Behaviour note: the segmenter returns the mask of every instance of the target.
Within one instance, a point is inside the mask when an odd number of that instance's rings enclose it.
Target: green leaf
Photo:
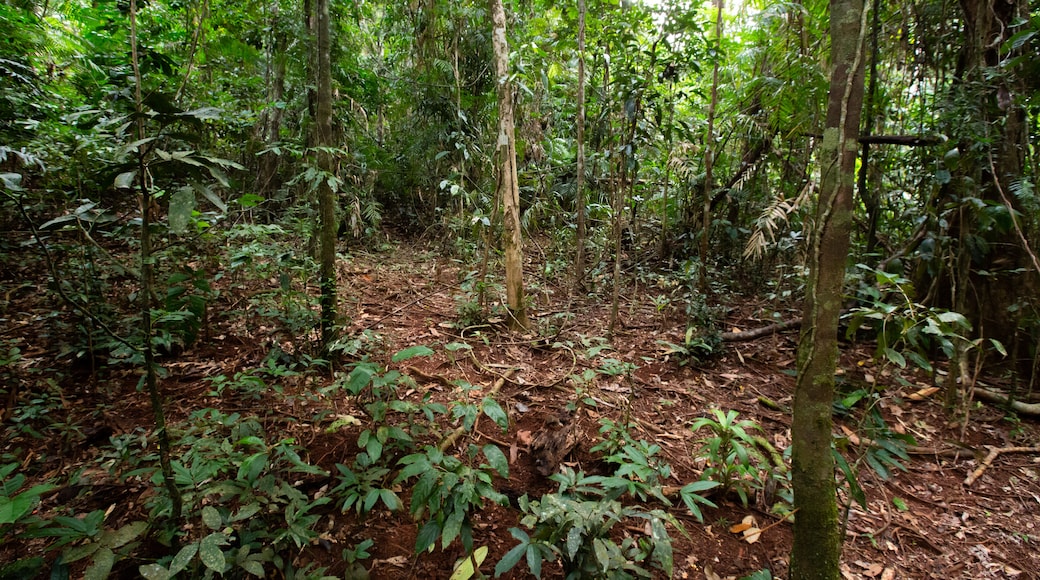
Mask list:
[[[399,362],[420,356],[430,356],[434,354],[434,351],[425,345],[416,345],[397,352],[393,355],[392,360],[394,362]]]
[[[0,496],[0,525],[6,525],[14,523],[18,521],[33,509],[35,502],[35,498],[29,497],[25,494],[21,494],[11,498]]]
[[[441,531],[440,525],[434,520],[429,520],[424,526],[417,535],[416,546],[416,554],[432,549]]]
[[[496,565],[494,572],[496,578],[506,573],[516,566],[524,555],[527,549],[529,543],[525,540],[508,551]]]
[[[199,542],[194,542],[183,547],[174,557],[170,564],[169,573],[171,577],[183,570],[186,569],[199,550]]]
[[[188,231],[188,227],[192,222],[192,215],[195,205],[195,200],[194,191],[189,187],[183,187],[179,189],[170,197],[168,219],[169,226],[171,231],[176,234],[182,234]]]
[[[261,562],[254,560],[246,560],[239,562],[239,566],[252,575],[261,578],[265,578],[265,572]]]
[[[461,511],[453,511],[446,519],[441,532],[441,542],[442,548],[446,549],[458,536],[462,526],[465,516],[465,512]]]
[[[114,533],[106,536],[104,543],[107,547],[115,549],[119,548],[127,544],[141,536],[148,529],[148,522],[144,521],[136,521],[122,527]]]
[[[115,555],[112,550],[106,547],[102,547],[95,553],[91,565],[84,571],[83,580],[106,580],[115,562]]]
[[[404,506],[398,496],[390,489],[381,489],[379,492],[382,501],[387,508],[392,511],[398,511]]]
[[[902,354],[892,348],[886,347],[884,350],[886,358],[890,361],[902,368],[906,368],[906,361]]]
[[[226,564],[225,556],[220,547],[229,543],[227,538],[222,532],[214,532],[201,540],[199,547],[199,557],[203,564],[208,568],[222,575]]]
[[[174,575],[158,564],[154,564],[141,565],[138,569],[140,575],[146,580],[170,580]]]
[[[490,397],[485,397],[482,402],[482,409],[485,415],[491,419],[502,428],[503,431],[508,430],[509,423],[508,416],[499,403]]]
[[[498,446],[494,444],[488,444],[483,448],[483,452],[488,461],[488,465],[497,472],[504,478],[508,478],[508,460],[504,454]]]
[[[201,513],[201,517],[204,524],[210,529],[215,531],[221,529],[223,522],[222,518],[218,510],[214,506],[208,505],[202,508]]]

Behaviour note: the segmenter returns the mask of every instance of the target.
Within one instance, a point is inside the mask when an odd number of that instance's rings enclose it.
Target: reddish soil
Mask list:
[[[913,395],[928,385],[928,378],[876,368],[870,344],[843,344],[841,387],[848,390],[874,384],[883,387],[883,416],[892,431],[913,435],[918,446],[904,468],[885,481],[865,467],[858,476],[869,502],[866,511],[854,503],[849,514],[842,566],[848,578],[1040,578],[1040,456],[1024,452],[1000,454],[971,485],[965,479],[980,467],[989,448],[1028,447],[1040,441],[1035,419],[1009,420],[1004,410],[974,405],[965,430],[944,415],[940,392],[918,399]],[[417,386],[404,396],[418,401],[427,392],[443,404],[466,396],[449,384],[458,378],[480,387],[479,396],[508,373],[496,398],[510,414],[510,428],[504,433],[485,416],[453,449],[492,442],[517,453],[498,489],[537,498],[557,487],[534,469],[522,432],[538,432],[544,419],[575,400],[575,385],[567,378],[598,365],[585,358],[581,339],[608,336],[609,298],[572,296],[557,279],[547,280],[529,269],[527,287],[533,306],[534,330],[528,335],[509,333],[496,324],[458,329],[459,271],[450,261],[404,245],[391,254],[357,254],[341,265],[342,313],[350,319],[350,334],[370,330],[383,339],[372,358],[413,377]],[[697,480],[705,465],[694,458],[699,437],[688,425],[714,407],[734,410],[761,425],[765,438],[782,451],[790,442],[790,413],[771,409],[762,403],[768,398],[786,411],[792,403],[797,332],[775,334],[752,341],[727,343],[720,357],[700,366],[681,366],[657,341],[682,342],[685,315],[675,305],[659,312],[650,298],[666,292],[640,283],[622,293],[619,324],[606,355],[638,366],[631,379],[599,377],[585,393],[598,401],[595,408],[582,406],[577,419],[583,436],[565,464],[588,473],[602,473],[605,465],[588,451],[599,439],[599,418],[622,419],[627,409],[635,425],[633,437],[657,443],[673,469],[674,486]],[[210,309],[210,332],[191,349],[163,361],[170,375],[162,382],[172,423],[203,407],[258,416],[270,433],[297,438],[311,462],[331,471],[336,463],[349,464],[357,453],[357,429],[326,433],[328,424],[311,420],[322,410],[365,417],[355,400],[341,391],[329,398],[210,396],[208,377],[257,367],[280,338],[251,316],[224,317],[260,285],[253,281],[238,288],[227,285]],[[136,371],[63,369],[62,405],[67,421],[81,424],[80,433],[63,440],[36,440],[15,431],[6,413],[3,454],[23,449],[23,470],[40,480],[80,470],[79,484],[45,496],[39,510],[42,515],[65,505],[80,513],[109,508],[108,527],[147,518],[144,504],[151,485],[117,479],[99,465],[99,447],[111,436],[153,426],[147,395],[136,390]],[[678,502],[667,510],[681,522],[687,535],[672,529],[676,578],[736,578],[767,567],[775,577],[786,577],[792,530],[756,496],[746,508],[736,498],[713,497],[720,507],[706,509],[700,523]],[[461,546],[414,555],[418,526],[405,511],[376,510],[365,520],[325,505],[318,525],[324,540],[299,552],[299,562],[315,561],[342,576],[341,550],[369,537],[376,541],[367,565],[372,578],[448,578]],[[2,282],[8,299],[1,332],[23,351],[23,376],[37,379],[62,364],[49,337],[47,313],[59,308],[42,294],[19,291],[11,277]],[[518,526],[519,510],[493,505],[473,517],[475,545],[491,548],[482,569],[486,574],[515,543],[508,529]],[[749,330],[772,322],[756,315],[775,307],[729,296],[725,330]],[[0,561],[43,550],[43,541],[3,541]],[[393,364],[389,355],[411,345],[433,346],[436,354]],[[764,531],[755,544],[729,529],[750,514]],[[329,381],[295,378],[284,381],[287,396],[313,391]],[[855,409],[835,426],[855,432],[861,409]],[[139,560],[117,566],[117,577],[135,577]],[[853,460],[866,443],[854,436],[844,454]],[[467,342],[473,350],[450,353],[442,346],[452,342]],[[633,525],[618,527],[617,534],[641,535],[643,529]],[[529,577],[523,562],[508,577]],[[543,577],[560,577],[559,568],[546,567]],[[22,390],[18,403],[33,395]],[[147,543],[138,551],[148,558]]]

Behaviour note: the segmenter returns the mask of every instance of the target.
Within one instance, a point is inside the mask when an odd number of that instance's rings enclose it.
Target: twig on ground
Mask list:
[[[969,486],[973,484],[995,460],[1000,454],[1011,453],[1040,453],[1040,446],[1032,447],[1006,447],[1002,448],[992,447],[977,469],[974,470],[964,481],[964,486]]]

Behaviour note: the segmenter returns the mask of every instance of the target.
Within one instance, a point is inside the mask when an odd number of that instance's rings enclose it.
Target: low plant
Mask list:
[[[296,551],[318,539],[316,507],[332,502],[331,497],[311,497],[300,489],[300,480],[309,476],[319,478],[329,474],[301,459],[299,448],[291,438],[268,442],[262,425],[257,419],[206,408],[193,414],[174,446],[178,451],[172,465],[176,482],[182,493],[188,525],[157,529],[156,540],[173,545],[175,537],[182,546],[177,553],[152,564],[143,565],[139,572],[149,578],[170,578],[187,569],[192,577],[206,578],[223,575],[235,568],[254,575],[270,566],[286,576],[299,573],[294,561]],[[151,507],[153,520],[160,520],[169,510],[167,494],[154,494]],[[130,470],[124,477],[148,477],[156,487],[162,484],[154,466]],[[140,461],[147,464],[147,456]]]
[[[749,432],[762,429],[752,420],[737,420],[738,412],[731,410],[725,412],[719,409],[711,409],[711,416],[699,418],[692,423],[691,428],[695,433],[705,428],[710,432],[710,436],[703,439],[697,457],[705,460],[707,465],[702,476],[718,483],[723,493],[734,492],[738,494],[745,507],[753,491],[762,487],[762,473],[771,471],[769,462],[759,449],[755,437]]]
[[[521,560],[525,560],[531,573],[540,579],[544,562],[561,561],[566,579],[603,578],[652,578],[651,568],[656,568],[670,578],[673,568],[673,550],[667,524],[683,530],[672,516],[661,510],[646,510],[639,506],[626,506],[610,496],[610,492],[601,485],[602,478],[588,477],[567,468],[551,478],[560,483],[559,492],[544,495],[540,500],[532,501],[525,496],[520,498],[521,524],[532,531],[528,533],[517,527],[509,531],[518,542],[497,564],[495,570],[496,578],[514,568]],[[613,539],[612,529],[633,519],[646,521],[649,532],[648,537],[625,536],[619,544]]]
[[[701,364],[715,356],[719,353],[722,343],[720,335],[714,332],[710,333],[699,332],[697,328],[690,326],[686,331],[683,342],[679,344],[663,341],[657,342],[665,348],[665,354],[676,357],[679,362],[680,366]]]
[[[96,510],[81,517],[67,516],[56,516],[42,525],[25,533],[23,537],[55,537],[57,541],[49,546],[49,550],[62,550],[60,561],[52,572],[52,577],[56,574],[68,577],[70,564],[83,560],[90,561],[83,573],[84,580],[102,580],[108,577],[115,563],[128,557],[137,545],[137,541],[148,529],[148,522],[136,521],[115,529],[104,527],[105,510]]]
[[[432,549],[439,538],[442,548],[446,548],[456,539],[460,539],[466,553],[471,554],[473,550],[472,526],[469,515],[474,511],[482,509],[487,501],[502,505],[507,503],[507,497],[496,490],[493,484],[494,474],[508,478],[508,460],[496,445],[490,444],[480,448],[471,444],[467,451],[467,460],[474,462],[478,454],[483,454],[486,462],[474,467],[460,459],[428,445],[423,452],[411,454],[401,459],[399,464],[403,467],[394,483],[416,479],[412,489],[410,512],[416,520],[428,518],[420,530],[416,542],[416,553]]]
[[[341,464],[336,464],[336,469],[340,472],[337,476],[339,483],[329,491],[329,496],[333,497],[343,513],[354,509],[358,515],[369,514],[381,500],[386,508],[392,511],[398,511],[403,504],[392,488],[390,480],[391,469],[373,465],[367,453],[360,453],[353,469]]]
[[[665,494],[664,481],[672,474],[670,465],[661,461],[657,456],[661,448],[644,440],[636,440],[631,436],[628,424],[603,417],[600,430],[603,440],[589,451],[605,453],[604,461],[617,467],[611,476],[584,476],[584,484],[602,485],[607,491],[607,497],[614,499],[626,493],[642,501],[652,497],[670,506],[671,502]],[[700,506],[718,507],[700,493],[718,487],[718,481],[700,480],[687,484],[678,490],[679,497],[698,521],[704,521]],[[571,487],[578,485],[572,481]]]

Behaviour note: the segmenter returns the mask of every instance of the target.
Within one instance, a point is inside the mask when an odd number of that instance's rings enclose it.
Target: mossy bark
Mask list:
[[[832,424],[831,408],[834,391],[834,375],[838,358],[837,335],[845,270],[851,235],[857,140],[863,96],[863,40],[866,14],[863,0],[831,0],[832,65],[826,130],[820,152],[821,187],[811,244],[810,270],[798,359],[798,376],[794,403],[792,471],[796,514],[791,565],[791,579],[836,579],[840,577],[841,539],[835,488],[834,462],[831,454]]]

